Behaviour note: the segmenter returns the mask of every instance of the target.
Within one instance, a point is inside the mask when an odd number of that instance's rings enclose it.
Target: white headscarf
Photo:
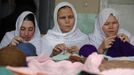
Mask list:
[[[49,56],[52,52],[53,48],[58,44],[64,43],[67,47],[75,46],[79,47],[79,48],[85,44],[89,43],[89,40],[87,35],[83,33],[78,29],[76,25],[77,21],[77,16],[76,12],[74,8],[70,3],[66,2],[62,2],[60,3],[55,7],[54,14],[54,24],[55,24],[53,29],[49,30],[47,34],[42,38],[43,42],[42,40],[43,44],[43,50],[42,48],[43,52],[42,53]],[[69,6],[72,10],[74,14],[75,20],[74,26],[72,30],[66,33],[62,33],[62,32],[57,21],[57,18],[58,10],[62,7],[64,6]]]
[[[37,21],[34,14],[32,12],[28,11],[24,11],[24,13],[23,11],[17,19],[16,24],[16,30],[9,32],[6,33],[2,40],[0,44],[0,48],[7,46],[15,36],[19,36],[20,28],[22,24],[25,17],[29,14],[33,14],[35,19],[34,18],[35,24],[35,30],[34,34],[32,38],[29,42],[33,44],[36,48],[37,52],[38,55],[40,53],[39,49],[40,51],[40,32],[38,26]]]
[[[105,35],[102,29],[102,27],[108,18],[111,14],[114,16],[115,16],[119,23],[120,25],[120,21],[118,12],[111,8],[106,8],[102,10],[99,14],[95,21],[95,26],[94,33],[93,34],[89,34],[90,42],[90,44],[94,45],[97,49],[98,48],[104,39],[105,37]],[[120,28],[120,27],[119,25],[118,33],[123,33],[129,37],[130,39],[130,33],[129,32],[125,30]]]

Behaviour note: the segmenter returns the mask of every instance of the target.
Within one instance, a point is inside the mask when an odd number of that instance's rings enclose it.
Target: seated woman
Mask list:
[[[40,33],[37,23],[35,16],[32,12],[28,11],[25,11],[21,13],[16,22],[16,30],[10,31],[12,32],[7,32],[3,38],[0,44],[0,48],[8,46],[15,46],[21,43],[30,43],[35,46],[37,54],[39,55],[40,53]]]
[[[49,30],[46,35],[42,37],[42,51],[44,52],[40,52],[44,55],[49,55],[47,56],[53,55],[51,56],[56,55],[64,51],[67,51],[72,50],[69,52],[73,53],[77,53],[79,51],[79,47],[80,49],[84,44],[88,44],[89,42],[88,36],[80,31],[77,27],[77,16],[76,12],[74,8],[70,3],[66,2],[62,2],[60,3],[55,7],[54,14],[54,24],[55,24],[53,28],[54,29]]]
[[[120,23],[118,14],[114,9],[110,8],[105,8],[107,9],[102,10],[98,16],[95,22],[95,29],[93,34],[89,35],[90,39],[90,43],[95,46],[98,49],[98,53],[107,53],[105,54],[113,57],[124,56],[133,56],[134,54],[134,46],[133,48],[134,42],[133,44],[134,40],[132,39],[134,39],[130,34],[129,32],[125,31],[125,30],[120,28]]]

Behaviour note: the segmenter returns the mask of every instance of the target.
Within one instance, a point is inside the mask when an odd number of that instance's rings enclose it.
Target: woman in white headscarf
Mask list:
[[[24,11],[24,13],[23,11],[17,19],[16,24],[16,29],[12,31],[6,33],[2,40],[0,44],[0,48],[10,45],[15,45],[15,46],[21,42],[28,42],[32,44],[36,47],[36,50],[37,54],[40,54],[40,32],[38,27],[36,18],[34,14],[32,12],[28,11]]]
[[[95,28],[94,33],[89,35],[90,40],[90,44],[94,45],[98,50],[99,53],[104,53],[104,52],[107,48],[111,47],[113,43],[115,40],[114,38],[118,36],[120,38],[121,38],[122,41],[126,41],[129,42],[134,45],[134,41],[133,40],[134,38],[132,38],[131,34],[125,30],[120,28],[120,22],[119,15],[114,9],[110,8],[106,8],[101,11],[96,19],[95,24]]]
[[[85,44],[89,43],[89,41],[88,36],[80,31],[77,27],[77,16],[76,12],[74,8],[70,3],[66,2],[62,2],[60,3],[55,7],[54,14],[54,24],[55,24],[53,28],[54,29],[49,30],[47,34],[42,38],[42,52],[43,50],[42,54],[50,56],[51,55],[53,51],[57,54],[63,51],[64,50],[68,50],[70,48],[74,48],[78,51],[80,47],[84,45]]]

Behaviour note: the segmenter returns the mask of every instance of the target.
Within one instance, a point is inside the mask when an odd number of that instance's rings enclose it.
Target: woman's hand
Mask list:
[[[79,52],[79,48],[76,46],[72,46],[72,47],[67,49],[69,53],[78,53]]]
[[[130,41],[127,35],[126,35],[122,33],[118,34],[117,37],[118,37],[124,42],[130,42]]]
[[[25,42],[24,41],[21,37],[17,36],[16,36],[11,40],[11,44],[10,42],[9,46],[15,46],[21,42]]]
[[[67,50],[67,49],[64,43],[60,44],[57,44],[53,50],[52,56],[54,56],[60,53],[65,50]]]
[[[99,50],[98,48],[99,53],[104,53],[104,50],[111,47],[112,46],[114,41],[115,41],[115,37],[117,36],[111,36],[106,38],[105,38],[101,45],[100,44]]]

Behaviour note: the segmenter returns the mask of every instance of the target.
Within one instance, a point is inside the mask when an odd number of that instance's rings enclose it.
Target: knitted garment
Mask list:
[[[21,43],[16,46],[16,47],[20,49],[26,56],[37,56],[36,51],[36,50],[35,46],[30,43]]]
[[[115,38],[115,42],[113,43],[112,47],[108,48],[108,52],[107,50],[106,55],[113,57],[117,57],[128,56],[134,56],[134,46],[129,43],[130,42],[124,42],[120,40],[122,39],[118,38]]]

